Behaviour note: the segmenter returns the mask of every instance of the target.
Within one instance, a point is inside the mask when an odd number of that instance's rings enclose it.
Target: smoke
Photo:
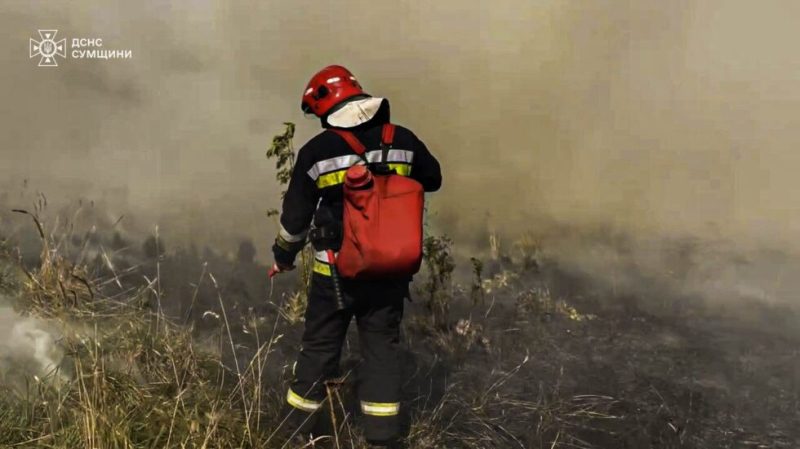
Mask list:
[[[63,381],[67,377],[60,368],[64,353],[57,343],[57,336],[44,321],[32,318],[25,318],[21,317],[9,307],[0,306],[0,382],[6,385],[15,386],[23,386],[26,380],[34,376],[39,379],[51,378]]]
[[[794,172],[800,163],[800,65],[791,44],[798,39],[797,2],[701,1],[541,1],[472,2],[258,1],[119,2],[5,2],[2,23],[8,37],[2,41],[0,152],[0,173],[17,182],[26,177],[36,189],[65,197],[87,195],[104,199],[117,216],[130,209],[145,223],[161,222],[163,233],[227,245],[230,237],[251,236],[264,249],[276,230],[263,212],[277,205],[279,187],[273,182],[273,165],[262,156],[270,138],[286,120],[298,122],[298,144],[318,131],[318,122],[301,118],[298,98],[309,75],[329,62],[348,65],[371,93],[391,98],[394,120],[415,130],[444,164],[446,187],[432,198],[433,222],[456,236],[457,242],[480,241],[491,226],[511,235],[532,229],[552,237],[565,226],[578,234],[550,243],[566,261],[608,276],[585,248],[574,246],[588,230],[607,229],[629,235],[638,255],[627,261],[656,274],[672,268],[644,260],[670,260],[677,239],[717,242],[730,254],[796,254],[800,233],[800,185]],[[132,61],[65,61],[56,69],[41,69],[28,59],[26,44],[40,28],[57,28],[63,37],[102,37],[106,47],[132,49]],[[770,272],[783,255],[751,272]]]

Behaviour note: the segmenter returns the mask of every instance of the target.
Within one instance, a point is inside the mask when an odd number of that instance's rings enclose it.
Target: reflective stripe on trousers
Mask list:
[[[400,403],[380,403],[361,401],[361,410],[366,415],[383,417],[388,416],[394,416],[399,414]]]
[[[322,404],[318,402],[307,399],[299,395],[289,388],[287,394],[287,400],[288,404],[300,410],[307,412],[313,412],[319,409]]]

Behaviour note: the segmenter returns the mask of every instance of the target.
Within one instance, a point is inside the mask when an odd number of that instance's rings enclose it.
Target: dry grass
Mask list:
[[[222,351],[195,340],[189,328],[176,325],[160,313],[143,306],[151,295],[160,296],[156,279],[132,294],[125,303],[100,297],[97,286],[103,283],[86,279],[87,268],[69,262],[59,255],[50,239],[46,237],[38,220],[34,217],[43,245],[40,266],[34,270],[24,270],[24,281],[16,306],[21,314],[42,317],[59,330],[59,345],[67,355],[57,371],[33,377],[23,390],[7,387],[0,399],[0,444],[12,447],[93,448],[184,447],[218,448],[265,447],[268,427],[276,418],[281,399],[276,394],[277,386],[266,386],[263,374],[273,346],[281,336],[275,334],[260,336],[255,321],[250,321],[257,348],[250,361],[238,360],[224,301],[219,297],[225,333],[219,343],[230,345],[234,365],[223,360]]]
[[[635,308],[600,309],[591,297],[565,296],[559,286],[538,274],[551,268],[535,241],[529,239],[516,246],[513,262],[488,260],[463,288],[451,277],[453,265],[447,240],[429,241],[427,267],[420,284],[423,300],[409,304],[405,335],[410,355],[403,410],[409,413],[408,449],[451,448],[465,449],[649,447],[735,447],[736,442],[757,441],[765,447],[793,447],[798,394],[777,377],[759,378],[760,368],[738,375],[733,358],[720,345],[704,346],[710,335],[675,323],[635,314]],[[304,303],[301,296],[277,291],[278,304],[238,302],[223,262],[156,249],[147,266],[134,256],[128,266],[101,248],[111,246],[98,235],[99,257],[83,256],[90,245],[81,241],[77,257],[63,255],[63,238],[53,238],[36,219],[34,229],[43,244],[38,266],[26,265],[6,244],[0,268],[0,293],[14,294],[18,314],[43,318],[65,356],[55,372],[30,374],[23,382],[0,382],[0,447],[98,448],[365,448],[354,403],[355,372],[350,345],[345,345],[345,366],[351,366],[342,382],[330,384],[322,412],[335,431],[333,435],[297,440],[288,427],[283,403],[291,360],[298,349]],[[759,401],[693,378],[714,373],[711,369],[745,377],[784,412],[769,418],[764,431],[750,407],[770,416]],[[775,351],[774,361],[797,349],[754,333]],[[730,399],[742,404],[726,414],[711,413]],[[262,266],[236,272],[263,277]],[[164,310],[177,303],[188,306],[172,316]],[[179,274],[175,268],[196,265],[198,270]],[[753,366],[769,361],[754,352]],[[788,369],[775,361],[771,371]]]
[[[62,258],[53,239],[47,236],[35,215],[31,214],[43,244],[38,268],[24,270],[19,283],[12,282],[13,276],[4,275],[2,284],[18,291],[17,309],[21,314],[42,317],[58,329],[58,343],[66,355],[57,371],[30,378],[24,388],[6,387],[0,403],[0,444],[12,447],[91,448],[171,448],[310,447],[365,448],[344,397],[349,379],[329,386],[324,409],[329,413],[335,435],[300,441],[283,429],[284,378],[266,374],[270,363],[284,364],[284,360],[269,360],[284,336],[279,330],[300,321],[304,304],[300,295],[289,296],[277,310],[271,323],[251,310],[231,317],[216,276],[204,265],[200,281],[207,277],[214,288],[218,309],[205,313],[206,318],[219,323],[215,338],[198,339],[190,327],[177,324],[164,315],[161,303],[166,300],[161,284],[161,250],[155,254],[155,277],[136,290],[126,290],[124,301],[103,296],[104,287],[121,284],[108,256],[101,259],[112,274],[108,279],[90,279],[88,266]],[[485,378],[493,381],[481,386],[469,385],[453,379],[442,398],[416,402],[407,445],[412,448],[459,447],[527,447],[518,430],[506,428],[521,420],[539,419],[543,424],[559,414],[541,403],[529,402],[500,394],[506,384],[528,362],[528,358],[508,372]],[[421,322],[421,333],[445,358],[462,358],[472,351],[489,351],[491,344],[481,324],[465,318],[449,324],[448,310],[454,298],[450,275],[453,267],[448,240],[428,241],[429,268],[433,274],[426,285],[429,302],[425,305],[435,316]],[[492,279],[483,293],[507,287],[502,279]],[[241,351],[243,333],[255,344],[251,351]],[[191,296],[191,307],[195,307],[198,286]],[[2,270],[9,271],[12,264],[5,263]],[[505,414],[514,409],[514,419]]]

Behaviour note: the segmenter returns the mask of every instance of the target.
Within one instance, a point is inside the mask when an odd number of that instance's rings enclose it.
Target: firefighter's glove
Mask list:
[[[296,253],[285,249],[277,242],[273,246],[274,262],[268,273],[269,278],[273,277],[277,274],[293,270],[294,268],[294,260],[296,256]]]
[[[294,268],[294,263],[297,253],[304,247],[304,242],[297,242],[300,244],[288,244],[284,241],[282,241],[279,236],[272,248],[275,264],[279,271],[277,272],[289,271]]]

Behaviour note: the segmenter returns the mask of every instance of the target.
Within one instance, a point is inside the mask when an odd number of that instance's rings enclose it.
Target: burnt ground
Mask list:
[[[660,298],[657,304],[635,297],[609,297],[609,293],[593,287],[593,281],[566,274],[553,267],[537,272],[520,272],[519,280],[497,295],[495,305],[486,318],[484,308],[462,309],[452,315],[483,317],[473,320],[487,343],[462,355],[451,382],[458,378],[471,379],[475,388],[486,388],[485,376],[512,370],[529,353],[528,360],[497,393],[536,404],[536,411],[517,421],[518,416],[508,416],[508,427],[516,437],[500,447],[580,447],[627,448],[791,448],[800,447],[800,341],[797,313],[787,307],[769,306],[756,302],[739,304],[730,310],[707,306],[698,298]],[[551,301],[564,300],[555,310],[545,311],[526,306],[526,292],[535,291],[547,284]]]
[[[406,327],[409,367],[407,391],[415,412],[427,417],[438,412],[437,424],[450,429],[439,444],[448,447],[489,447],[708,448],[800,448],[800,334],[796,329],[797,315],[791,309],[754,303],[737,305],[735,313],[707,307],[698,298],[675,298],[653,305],[636,297],[613,298],[592,287],[592,282],[553,269],[518,271],[519,277],[495,293],[493,305],[488,297],[474,305],[466,293],[455,300],[450,315],[451,329],[433,334],[418,322],[429,314],[422,298],[410,304]],[[542,304],[542,285],[548,285],[550,305]]]
[[[541,270],[507,266],[511,280],[476,299],[464,288],[454,288],[445,329],[431,328],[423,281],[416,284],[404,324],[407,353],[406,399],[416,447],[506,447],[691,448],[800,448],[800,334],[797,330],[798,317],[792,309],[753,302],[725,308],[707,306],[700,298],[672,298],[655,301],[631,296],[615,297],[589,280],[565,273],[545,263]],[[279,320],[278,331],[285,336],[278,349],[283,376],[297,349],[302,326]],[[358,345],[356,332],[352,328],[344,354],[344,370],[353,372],[347,387],[357,383]],[[259,308],[267,323],[273,322],[274,306],[261,304]],[[229,291],[244,290],[246,282],[237,281]],[[425,441],[429,432],[439,435],[439,440]],[[352,388],[347,388],[350,406],[354,409]],[[251,268],[260,277],[263,267]]]

